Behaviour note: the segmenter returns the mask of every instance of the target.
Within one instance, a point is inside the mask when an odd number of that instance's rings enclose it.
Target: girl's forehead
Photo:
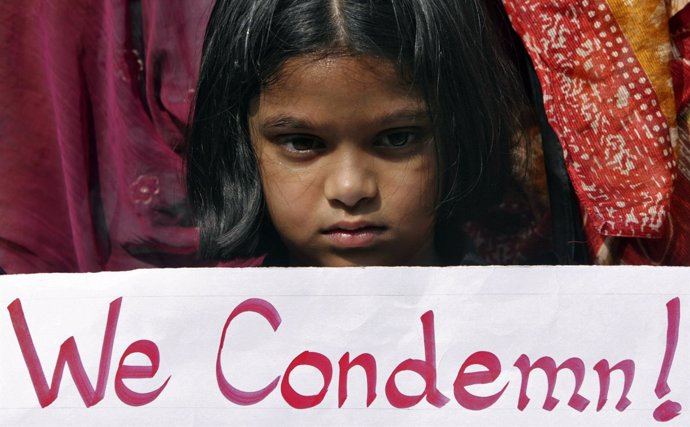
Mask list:
[[[413,85],[403,79],[400,67],[392,61],[374,56],[346,54],[312,54],[293,57],[285,61],[275,74],[274,77],[264,90],[279,89],[304,85],[311,85],[325,83],[340,83],[355,88],[359,86],[380,86],[403,94],[417,96],[416,90]]]
[[[293,128],[317,130],[339,134],[355,127],[363,132],[389,124],[404,123],[426,123],[428,119],[426,104],[415,88],[401,79],[399,71],[395,64],[389,61],[369,56],[338,55],[325,57],[303,56],[291,58],[280,69],[272,83],[261,91],[260,95],[250,103],[249,115],[252,125],[260,129]]]

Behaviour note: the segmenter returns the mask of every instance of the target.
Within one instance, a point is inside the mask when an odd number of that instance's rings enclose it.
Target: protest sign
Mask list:
[[[690,268],[573,267],[456,267],[452,268],[293,268],[141,270],[121,273],[16,275],[0,277],[0,425],[167,425],[581,425],[688,425],[690,414]]]

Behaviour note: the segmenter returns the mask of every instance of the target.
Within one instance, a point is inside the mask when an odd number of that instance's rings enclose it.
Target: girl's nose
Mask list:
[[[330,202],[340,204],[348,208],[353,208],[363,201],[375,198],[378,194],[378,187],[376,173],[366,159],[362,159],[357,156],[345,155],[338,159],[331,165],[329,166],[330,170],[326,171],[327,175],[324,185],[324,190],[325,196]]]

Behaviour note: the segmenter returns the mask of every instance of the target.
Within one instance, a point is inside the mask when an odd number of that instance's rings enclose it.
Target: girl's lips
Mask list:
[[[385,232],[386,228],[382,226],[372,225],[363,225],[344,224],[331,227],[322,232],[322,233],[338,246],[345,248],[358,248],[370,246],[374,243],[381,234]]]

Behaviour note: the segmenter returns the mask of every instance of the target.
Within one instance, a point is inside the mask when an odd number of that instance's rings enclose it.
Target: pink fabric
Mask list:
[[[128,0],[80,0],[62,1],[26,0],[0,2],[0,174],[0,266],[8,272],[123,270],[142,267],[194,265],[198,231],[188,226],[182,175],[183,128],[193,93],[203,32],[213,0],[142,0],[144,52],[136,52],[132,43],[130,7]],[[146,92],[140,96],[141,79],[146,83]]]

